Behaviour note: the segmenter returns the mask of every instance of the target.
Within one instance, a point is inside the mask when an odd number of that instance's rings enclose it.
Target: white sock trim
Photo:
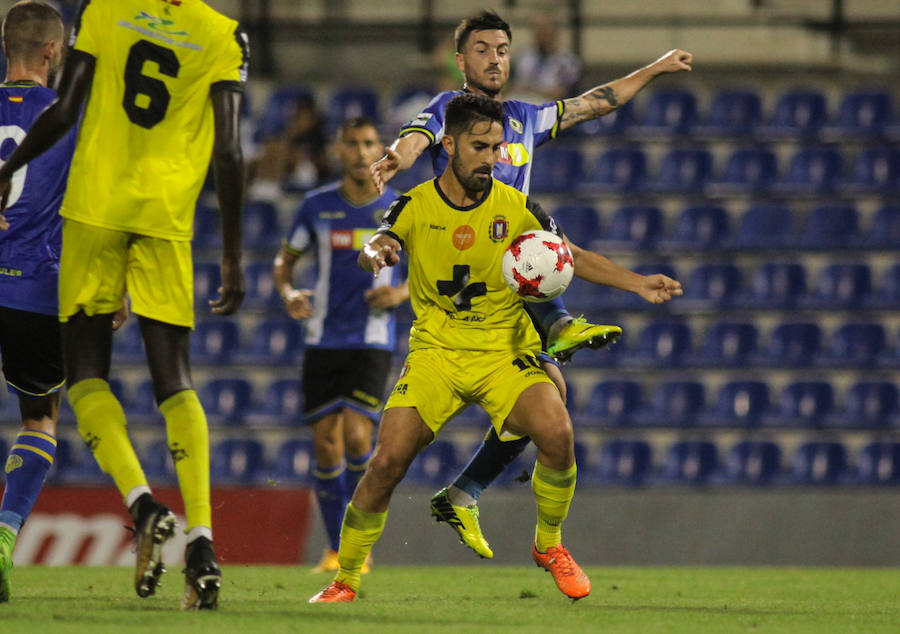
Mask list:
[[[152,494],[151,489],[146,485],[140,485],[135,487],[126,495],[125,502],[126,506],[130,509],[137,499],[142,495],[146,493],[148,494]]]
[[[471,506],[477,503],[477,500],[465,491],[453,485],[447,488],[448,494],[448,498],[452,505],[466,507]]]
[[[188,531],[187,536],[187,543],[190,543],[200,537],[204,537],[212,541],[212,531],[210,527],[202,526],[197,526]]]

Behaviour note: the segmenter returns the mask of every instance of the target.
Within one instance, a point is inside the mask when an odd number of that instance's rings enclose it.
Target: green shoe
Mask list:
[[[447,489],[442,489],[429,501],[432,514],[436,521],[448,523],[458,534],[460,542],[467,546],[482,558],[493,558],[493,553],[487,541],[482,534],[479,519],[479,510],[476,504],[466,507],[453,505],[450,501]]]
[[[622,329],[618,326],[606,325],[596,325],[588,323],[582,316],[574,319],[561,328],[554,339],[550,341],[547,352],[559,362],[564,363],[570,361],[573,354],[578,350],[586,347],[595,349],[599,349],[615,342],[622,333]]]
[[[13,552],[17,538],[16,534],[6,528],[0,527],[0,603],[9,601],[10,597],[10,572],[13,565]]]

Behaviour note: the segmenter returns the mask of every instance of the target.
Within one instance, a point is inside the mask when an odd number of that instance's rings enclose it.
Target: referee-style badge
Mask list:
[[[489,238],[495,243],[503,241],[508,236],[508,222],[504,216],[498,215],[493,218],[490,228]]]

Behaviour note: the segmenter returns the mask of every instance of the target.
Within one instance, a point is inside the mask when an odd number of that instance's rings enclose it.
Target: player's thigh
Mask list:
[[[59,284],[59,317],[61,321],[66,321],[81,310],[90,315],[113,313],[123,305],[123,295],[125,287],[125,272],[127,267],[129,234],[90,225],[67,219],[63,222],[63,245],[60,263]]]
[[[447,421],[466,408],[467,404],[461,395],[458,383],[454,377],[459,373],[459,356],[452,351],[441,350],[433,348],[413,350],[407,357],[400,375],[385,405],[385,414],[394,408],[413,408],[424,423],[436,436]],[[384,433],[380,429],[379,438]]]
[[[434,439],[435,435],[414,407],[395,407],[385,411],[381,419],[377,440],[371,463],[372,470],[382,473],[391,480],[399,481],[403,476],[417,454]]]
[[[194,328],[193,293],[193,272],[191,243],[144,236],[132,235],[128,249],[126,281],[133,313],[155,320],[177,326]]]
[[[574,436],[571,421],[555,386],[547,383],[539,383],[530,386],[521,392],[515,402],[504,424],[504,429],[514,434],[529,436],[538,448],[539,456],[544,464],[553,468],[562,469],[568,468],[574,461]]]

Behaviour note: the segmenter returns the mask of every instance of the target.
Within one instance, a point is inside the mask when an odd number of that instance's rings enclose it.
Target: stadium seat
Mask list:
[[[773,190],[778,193],[810,195],[815,194],[825,194],[833,192],[840,187],[843,168],[843,159],[839,151],[833,147],[809,147],[801,149],[795,153],[791,159],[787,174],[783,181],[774,186]]]
[[[764,350],[760,362],[771,367],[806,367],[811,365],[817,358],[820,353],[822,345],[821,327],[817,323],[798,322],[796,323],[782,323],[775,327],[770,337],[770,343]]]
[[[898,386],[892,381],[877,380],[875,381],[860,381],[851,386],[847,393],[844,408],[836,415],[828,418],[826,422],[829,426],[844,428],[881,429],[893,426],[898,418],[898,400]]]
[[[887,358],[887,336],[883,324],[872,322],[851,322],[841,326],[833,333],[831,346],[819,363],[834,367],[863,368],[875,368]]]
[[[200,400],[211,424],[217,424],[240,425],[249,410],[252,402],[252,387],[248,380],[242,379],[213,379],[204,385],[199,394]]]
[[[220,226],[220,219],[218,209],[213,206],[198,202],[195,209],[193,225],[193,238],[192,242],[194,247],[200,249],[219,249],[222,245],[222,238]]]
[[[807,292],[806,283],[806,271],[802,264],[781,262],[767,262],[758,267],[754,272],[747,302],[748,305],[758,308],[776,308],[780,309],[791,308],[804,301]]]
[[[607,151],[600,155],[589,172],[582,189],[588,192],[615,192],[628,193],[639,192],[644,188],[647,170],[646,163],[646,157],[642,149],[636,148],[615,148]]]
[[[777,159],[775,153],[767,148],[739,148],[729,156],[719,177],[712,179],[708,186],[708,192],[718,194],[750,193],[759,194],[767,191],[778,178]]]
[[[588,249],[591,242],[600,237],[600,225],[598,211],[589,204],[572,204],[559,206],[551,215],[567,237],[580,246]]]
[[[195,262],[194,267],[194,298],[195,306],[201,307],[205,310],[209,309],[208,301],[218,297],[218,290],[221,284],[220,271],[219,264],[210,262]]]
[[[891,96],[887,91],[879,89],[872,90],[858,90],[847,93],[842,100],[836,116],[823,132],[828,136],[843,139],[847,138],[870,137],[876,138],[880,136],[886,126],[891,120]]]
[[[701,366],[718,367],[744,367],[751,364],[758,352],[758,331],[754,324],[746,322],[717,322],[707,331],[704,343],[693,364]]]
[[[721,247],[726,243],[730,230],[730,224],[728,214],[721,206],[691,206],[684,209],[679,215],[671,239],[664,242],[669,246],[684,249],[704,249]]]
[[[721,91],[714,97],[707,115],[701,124],[692,131],[694,135],[698,135],[717,137],[741,137],[751,135],[761,120],[762,106],[759,94],[751,90],[727,89]]]
[[[791,478],[795,483],[806,484],[828,485],[836,484],[846,477],[848,465],[847,460],[847,451],[843,444],[837,442],[814,441],[801,444],[794,453],[791,470]]]
[[[239,330],[236,321],[211,321],[198,322],[190,338],[190,356],[192,361],[198,364],[215,365],[220,366],[229,364],[239,345]]]
[[[837,249],[855,246],[859,240],[858,236],[859,218],[855,208],[848,205],[822,205],[811,210],[806,219],[801,235],[800,246],[811,249]]]
[[[274,205],[269,202],[258,201],[246,203],[243,210],[242,229],[242,245],[249,249],[257,249],[269,252],[276,250],[283,237],[279,227],[278,212]]]
[[[671,136],[688,134],[697,122],[697,107],[696,98],[694,94],[685,90],[657,90],[650,97],[637,124],[631,128],[631,132],[644,136]]]
[[[246,296],[243,303],[243,307],[261,310],[272,310],[281,308],[281,300],[276,291],[272,271],[272,264],[268,262],[256,262],[245,267]]]
[[[273,476],[279,480],[284,480],[295,483],[312,484],[312,472],[315,466],[314,445],[312,439],[294,439],[284,442],[278,449],[273,469]]]
[[[690,327],[687,323],[670,321],[657,321],[647,325],[639,336],[637,348],[621,360],[623,364],[642,367],[680,367],[688,360],[692,350],[692,344]]]
[[[712,155],[707,149],[687,149],[677,148],[670,151],[662,157],[656,178],[652,182],[652,190],[669,193],[696,193],[701,192],[712,175]]]
[[[825,381],[796,381],[785,386],[781,392],[778,402],[770,414],[764,417],[761,422],[766,426],[793,428],[817,428],[822,426],[826,417],[832,414],[835,402],[833,386]]]
[[[668,448],[664,464],[660,476],[661,480],[673,483],[688,484],[705,484],[716,475],[719,469],[718,450],[714,443],[707,441],[677,441]]]
[[[701,264],[691,272],[685,285],[683,301],[706,306],[713,306],[724,307],[732,305],[742,296],[742,275],[740,270],[735,264]]]
[[[613,380],[599,382],[592,389],[587,403],[583,411],[582,419],[585,424],[594,426],[613,427],[630,425],[641,404],[642,397],[640,384],[634,381]]]
[[[857,308],[863,306],[869,299],[872,292],[872,276],[870,267],[865,264],[844,264],[840,263],[826,266],[820,273],[814,294],[809,301],[810,306],[822,308]]]
[[[530,178],[530,190],[537,193],[558,192],[570,192],[577,188],[584,178],[583,158],[581,152],[575,147],[556,145],[551,144],[538,150],[533,160]]]
[[[705,388],[701,382],[689,380],[662,381],[652,391],[653,396],[648,408],[642,409],[636,420],[641,425],[656,427],[694,427],[705,408]]]
[[[777,138],[790,137],[807,138],[816,136],[827,121],[827,104],[824,95],[816,90],[804,89],[792,89],[779,96],[771,117],[761,131],[764,136]]]
[[[724,383],[719,389],[716,403],[710,412],[701,418],[703,424],[713,426],[736,427],[753,427],[759,424],[764,415],[768,412],[770,405],[770,396],[768,384],[762,381],[750,380],[737,380]]]
[[[649,249],[654,247],[663,234],[663,217],[659,207],[646,205],[626,205],[616,210],[611,221],[608,231],[604,238],[606,246],[618,246],[641,249]]]
[[[795,245],[796,241],[794,230],[795,220],[793,211],[788,207],[781,205],[757,205],[748,209],[742,214],[737,231],[733,234],[732,246],[743,249],[776,249],[782,247]]]
[[[433,442],[418,455],[409,468],[404,479],[405,483],[436,488],[441,487],[454,480],[458,466],[455,447],[452,441],[438,439]]]
[[[629,101],[611,112],[598,118],[582,122],[560,133],[560,138],[575,137],[619,137],[626,134],[634,122],[634,101]]]
[[[900,442],[874,442],[866,445],[859,451],[857,463],[857,478],[859,483],[869,485],[895,485],[900,484]]]
[[[254,136],[255,141],[259,142],[279,134],[283,131],[293,113],[297,103],[303,101],[314,103],[315,99],[313,90],[307,86],[299,85],[279,86],[271,92],[262,113],[258,119]]]
[[[900,189],[900,149],[889,146],[865,147],[857,156],[850,181],[846,184],[845,189],[850,192],[896,194]]]
[[[129,423],[138,422],[149,422],[152,420],[160,420],[161,418],[155,399],[152,380],[147,379],[138,383],[132,398],[125,409]]]
[[[254,329],[249,346],[246,351],[237,355],[237,360],[244,363],[271,365],[297,365],[303,349],[303,329],[299,322],[288,319],[264,320]]]
[[[304,399],[299,379],[276,379],[267,387],[263,398],[248,418],[248,422],[257,424],[278,425],[291,425],[300,423],[303,417]]]
[[[601,482],[617,484],[638,485],[643,484],[652,474],[652,452],[651,447],[646,441],[617,439],[605,443],[602,448],[599,462],[593,473],[593,479]]]
[[[868,301],[868,306],[875,308],[895,308],[900,306],[900,263],[891,266],[882,274],[880,283],[876,292],[870,294]]]
[[[212,483],[251,484],[257,482],[264,470],[264,453],[262,444],[256,440],[248,439],[226,439],[216,444],[212,449],[210,457],[210,474]]]
[[[177,476],[174,463],[166,440],[158,440],[151,443],[140,453],[141,463],[144,469],[146,475],[151,482],[158,483],[173,484],[177,482]]]
[[[119,330],[113,333],[113,339],[112,356],[116,363],[133,364],[145,362],[146,358],[139,320],[132,316]]]
[[[726,480],[734,484],[755,485],[765,485],[773,483],[781,473],[781,450],[776,443],[769,441],[741,441],[733,446],[729,452],[725,465],[725,474]]]
[[[369,117],[377,123],[379,122],[379,95],[374,89],[364,86],[349,86],[340,88],[333,93],[329,102],[328,114],[330,122],[335,130],[344,121],[349,118],[362,116]]]
[[[863,241],[864,247],[875,249],[900,249],[900,204],[883,205],[875,214],[868,232]]]

